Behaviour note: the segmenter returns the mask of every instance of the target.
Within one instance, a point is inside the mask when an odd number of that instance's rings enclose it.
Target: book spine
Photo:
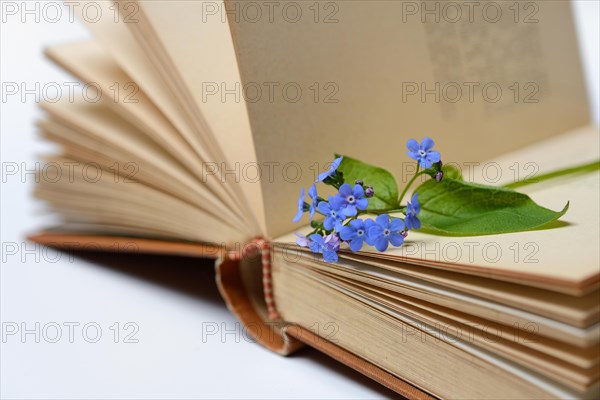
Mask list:
[[[262,238],[257,238],[245,245],[242,251],[235,253],[229,253],[216,263],[216,279],[219,290],[229,309],[240,321],[254,340],[268,349],[282,355],[289,355],[302,346],[301,342],[284,334],[285,323],[278,312],[274,301],[271,269],[272,263],[270,243]],[[251,282],[262,282],[262,285],[256,285]],[[252,276],[258,273],[262,276]]]

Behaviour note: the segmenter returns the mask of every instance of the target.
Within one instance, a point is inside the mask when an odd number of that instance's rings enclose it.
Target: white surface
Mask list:
[[[48,224],[47,218],[39,216],[40,207],[31,198],[33,176],[4,176],[5,172],[16,164],[20,168],[34,169],[37,154],[50,146],[36,139],[34,120],[39,114],[32,95],[24,102],[14,98],[2,102],[0,120],[2,169],[1,218],[2,265],[1,272],[1,319],[4,330],[23,323],[31,330],[40,322],[40,343],[29,333],[23,341],[19,334],[5,337],[1,343],[1,398],[343,398],[369,398],[390,396],[390,392],[311,349],[290,358],[276,356],[244,338],[243,333],[216,293],[209,269],[197,271],[166,264],[167,273],[141,267],[113,268],[63,255],[53,263],[56,254],[24,242],[24,235]],[[39,83],[74,81],[42,58],[42,46],[88,37],[87,32],[77,23],[62,17],[57,23],[36,22],[30,16],[25,24],[19,22],[17,18],[7,18],[1,29],[1,82],[25,82],[28,88]],[[580,1],[574,4],[595,122],[599,120],[598,1]],[[98,343],[87,343],[81,329],[87,323],[97,323],[103,331]],[[207,324],[237,331],[221,340],[219,334],[202,339],[202,330]],[[139,329],[134,337],[139,343],[124,343],[126,322],[135,323]],[[61,325],[62,337],[55,343],[50,343],[56,332],[52,324]],[[121,335],[116,344],[111,326],[119,322]],[[77,323],[71,344],[67,323]],[[93,339],[94,329],[89,329],[87,339]]]

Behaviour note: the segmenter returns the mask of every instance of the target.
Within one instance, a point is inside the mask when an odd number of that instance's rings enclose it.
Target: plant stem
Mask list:
[[[552,171],[548,173],[542,174],[536,177],[529,177],[522,180],[516,181],[506,185],[504,187],[513,189],[531,184],[538,183],[542,181],[551,179],[566,175],[580,173],[584,173],[594,171],[600,168],[600,161],[596,161],[568,168]]]
[[[367,213],[371,214],[380,215],[382,214],[393,213],[401,212],[404,213],[406,207],[402,207],[393,209],[377,210],[372,210]]]
[[[398,205],[400,205],[405,195],[410,187],[414,182],[418,176],[422,175],[425,171],[425,170],[419,172],[419,168],[420,168],[419,164],[417,162],[417,170],[415,174],[405,187],[400,196],[398,201]]]

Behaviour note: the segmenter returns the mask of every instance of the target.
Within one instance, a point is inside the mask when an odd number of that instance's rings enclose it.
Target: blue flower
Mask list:
[[[407,145],[409,152],[407,153],[410,157],[419,162],[420,166],[426,169],[431,167],[433,163],[439,162],[441,158],[440,153],[436,151],[431,150],[434,145],[434,141],[427,137],[422,140],[420,145],[416,140],[412,139],[408,140]]]
[[[368,233],[369,239],[375,246],[378,251],[382,252],[386,250],[389,243],[396,247],[403,244],[404,238],[402,231],[404,231],[405,225],[401,219],[395,218],[391,219],[387,214],[382,214],[377,217],[374,224],[368,228]]]
[[[360,250],[362,248],[364,241],[368,244],[372,244],[367,235],[369,225],[373,223],[373,220],[370,219],[365,221],[359,219],[351,221],[348,225],[342,227],[340,230],[340,237],[341,239],[349,242],[350,249],[355,252]]]
[[[420,212],[420,205],[418,201],[418,195],[416,192],[412,197],[410,202],[407,203],[406,216],[405,221],[406,229],[408,230],[419,229],[421,226],[421,221],[416,217]]]
[[[328,171],[319,174],[317,180],[314,182],[321,182],[325,180],[327,178],[334,174],[341,163],[344,156],[340,156],[340,157],[336,159],[332,162],[330,167]]]
[[[347,216],[342,208],[343,204],[342,199],[336,196],[329,196],[329,202],[322,201],[318,203],[317,207],[319,212],[325,215],[324,226],[326,230],[330,230],[334,228],[338,229],[343,221]]]
[[[309,208],[310,214],[311,221],[313,217],[317,208],[318,199],[316,185],[314,184],[308,189],[308,194],[312,202]]]
[[[358,210],[365,210],[368,205],[368,199],[364,197],[365,193],[363,188],[360,184],[356,184],[353,189],[350,184],[343,184],[339,189],[339,194],[336,196],[342,201],[342,207],[346,216],[352,217],[356,215]]]
[[[301,188],[300,192],[300,196],[297,203],[298,210],[297,213],[293,219],[293,222],[298,222],[301,218],[305,210],[304,205],[304,201],[305,195],[304,188]]]
[[[309,239],[306,236],[299,233],[295,233],[295,234],[297,237],[296,242],[299,246],[304,247],[309,247],[310,243],[311,243]]]
[[[309,249],[314,253],[322,253],[325,262],[338,262],[338,257],[337,252],[340,247],[340,240],[337,234],[333,233],[325,237],[315,233],[309,236],[310,242]]]

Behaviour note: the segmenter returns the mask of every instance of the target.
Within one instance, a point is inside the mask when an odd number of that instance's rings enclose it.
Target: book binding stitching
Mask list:
[[[261,258],[262,274],[262,279],[264,299],[267,308],[268,318],[271,320],[280,320],[281,316],[277,310],[275,303],[273,292],[272,275],[271,246],[269,242],[262,238],[258,237],[249,242],[248,247],[254,247],[258,249]],[[238,261],[242,259],[246,252],[242,251],[240,252],[232,252],[228,254],[230,258]]]

